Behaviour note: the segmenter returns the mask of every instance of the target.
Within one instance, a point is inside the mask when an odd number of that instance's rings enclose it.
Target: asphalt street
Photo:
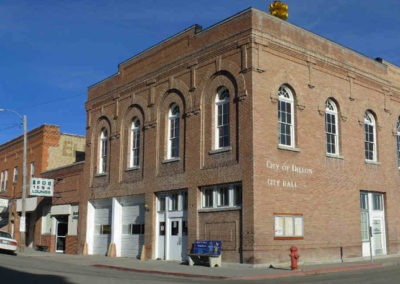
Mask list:
[[[206,283],[210,284],[225,283],[253,283],[288,284],[292,283],[331,284],[360,284],[400,283],[400,267],[397,261],[391,261],[391,265],[374,266],[364,269],[359,269],[343,270],[320,273],[312,273],[315,270],[310,270],[311,273],[297,274],[284,273],[280,276],[269,279],[264,276],[260,278],[255,272],[254,278],[248,276],[245,280],[239,277],[209,278],[196,275],[177,273],[177,275],[158,273],[150,268],[155,264],[150,263],[148,270],[137,271],[130,269],[117,269],[117,267],[96,265],[95,263],[109,261],[109,258],[100,257],[98,258],[90,258],[83,256],[72,256],[52,254],[43,254],[31,256],[23,255],[12,256],[12,255],[0,254],[0,272],[2,283],[21,283],[25,284],[32,283],[48,284],[52,283],[80,283],[84,284],[123,283],[138,283],[145,284],[150,283],[154,284],[165,283]],[[175,267],[179,270],[179,264],[171,264]],[[202,271],[212,271],[212,267]],[[119,262],[121,260],[113,259],[111,261]]]

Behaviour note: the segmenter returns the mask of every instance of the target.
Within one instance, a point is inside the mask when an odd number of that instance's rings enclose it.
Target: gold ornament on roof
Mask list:
[[[271,15],[275,16],[283,20],[287,20],[288,18],[288,5],[280,1],[275,1],[269,5],[269,10]]]

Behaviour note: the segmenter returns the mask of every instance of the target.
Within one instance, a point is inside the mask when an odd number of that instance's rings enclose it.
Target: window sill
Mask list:
[[[381,163],[377,161],[365,160],[365,164],[372,165],[380,166],[381,164]]]
[[[107,176],[107,173],[99,173],[95,174],[95,177],[102,177]]]
[[[126,172],[135,171],[139,170],[141,168],[138,166],[134,166],[136,167],[130,167],[125,170]]]
[[[329,158],[344,160],[344,156],[331,154],[326,153],[326,157]]]
[[[232,151],[232,147],[230,146],[226,147],[224,147],[216,149],[214,149],[208,152],[210,154],[208,155],[213,155],[215,154],[227,152]]]
[[[304,240],[304,237],[274,237],[274,240]]]
[[[240,210],[241,208],[241,206],[236,206],[232,207],[221,207],[205,208],[201,208],[199,209],[199,213],[217,212],[226,211],[233,211]]]
[[[280,145],[280,143],[277,148],[281,150],[296,152],[300,152],[300,149],[298,148],[284,145]]]
[[[180,159],[178,156],[177,158],[173,158],[165,159],[163,162],[162,160],[162,164],[166,164],[170,163],[179,162],[180,160]]]

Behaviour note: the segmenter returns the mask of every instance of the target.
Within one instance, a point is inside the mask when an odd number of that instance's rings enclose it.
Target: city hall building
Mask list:
[[[195,240],[222,240],[222,261],[250,263],[288,262],[289,247],[297,245],[302,261],[327,260],[375,255],[398,254],[400,249],[400,159],[400,69],[382,59],[371,59],[343,46],[258,10],[250,8],[206,29],[195,25],[119,64],[117,73],[90,87],[86,104],[87,120],[85,179],[81,194],[79,242],[82,253],[185,261]]]

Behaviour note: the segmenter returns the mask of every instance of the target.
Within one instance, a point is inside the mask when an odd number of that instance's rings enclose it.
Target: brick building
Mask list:
[[[58,126],[50,125],[44,125],[32,130],[27,133],[27,187],[29,187],[31,177],[41,177],[41,172],[59,168],[65,165],[73,164],[84,156],[85,144],[85,138],[81,136],[60,133]],[[4,204],[2,216],[1,229],[11,232],[18,241],[20,240],[20,219],[22,207],[21,195],[22,191],[23,161],[23,137],[21,136],[10,141],[0,145],[0,199]],[[77,204],[79,199],[78,186],[69,189],[76,192],[73,197],[65,197],[65,193],[60,193],[56,191],[60,186],[57,182],[55,186],[56,195],[60,198],[53,198],[36,196],[29,196],[29,188],[27,188],[26,209],[26,245],[32,247],[43,245],[46,235],[50,235],[51,224],[45,221],[46,212],[51,209],[51,204],[57,199],[54,205],[65,204]],[[54,235],[54,227],[58,226],[54,221],[52,234]],[[66,174],[64,169],[62,176],[56,178],[63,178]],[[49,217],[57,215],[54,214]]]
[[[192,243],[197,239],[223,240],[223,260],[250,263],[264,263],[288,261],[289,246],[298,245],[303,260],[337,259],[348,257],[399,253],[400,245],[399,201],[400,69],[381,59],[374,60],[256,9],[248,9],[205,30],[196,25],[119,64],[117,73],[90,87],[86,104],[87,116],[87,140],[84,189],[81,193],[79,242],[85,253],[162,259],[185,260]],[[372,238],[367,234],[371,226]]]

